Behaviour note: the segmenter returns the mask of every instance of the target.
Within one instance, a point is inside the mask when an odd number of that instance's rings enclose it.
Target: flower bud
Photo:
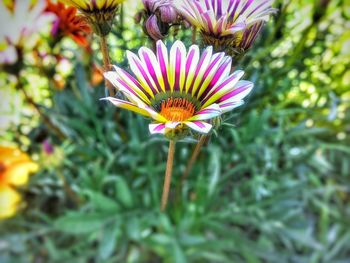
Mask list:
[[[164,37],[160,31],[158,24],[157,16],[153,15],[151,15],[146,21],[144,27],[146,35],[147,34],[154,40],[162,39]]]
[[[176,10],[171,0],[142,0],[145,10],[139,13],[143,15],[143,23],[144,23],[143,27],[146,34],[151,38],[155,40],[163,39],[168,33],[170,27],[174,24],[178,22],[178,15]],[[139,21],[139,17],[137,17],[136,21]]]
[[[161,21],[165,23],[172,23],[176,22],[177,18],[177,13],[175,9],[170,5],[166,5],[159,7],[160,17],[161,15]]]
[[[153,0],[144,0],[142,1],[146,10],[153,12],[155,11],[154,9],[155,1]]]

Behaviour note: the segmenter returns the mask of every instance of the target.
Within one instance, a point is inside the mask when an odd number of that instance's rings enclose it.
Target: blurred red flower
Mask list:
[[[91,28],[85,19],[81,16],[77,16],[77,9],[71,6],[66,8],[65,5],[61,3],[53,3],[49,0],[47,0],[47,5],[46,12],[54,13],[57,17],[54,22],[51,31],[52,35],[56,37],[68,36],[72,38],[76,43],[83,47],[88,47],[89,43],[88,38],[87,40],[88,36],[91,32]]]

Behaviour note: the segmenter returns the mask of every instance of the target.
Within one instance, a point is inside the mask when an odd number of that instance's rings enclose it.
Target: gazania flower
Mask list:
[[[262,22],[267,21],[271,13],[275,12],[275,9],[271,7],[273,0],[178,0],[176,4],[178,11],[194,26],[200,29],[204,44],[213,46],[218,51],[225,51],[231,55],[236,55],[237,51],[236,48],[240,49],[241,42],[246,36],[246,30],[249,30],[250,36],[254,36],[254,41],[261,28]],[[253,26],[258,23],[261,26]],[[250,47],[252,43],[248,46]]]
[[[243,98],[253,89],[253,83],[241,79],[243,71],[236,71],[230,74],[232,59],[222,53],[213,54],[212,47],[208,47],[201,54],[197,45],[192,45],[187,52],[184,45],[180,40],[174,43],[169,52],[162,42],[158,41],[156,45],[156,53],[145,47],[141,47],[137,55],[127,51],[127,56],[133,75],[118,67],[114,67],[115,71],[106,72],[105,77],[119,90],[124,93],[128,100],[111,97],[104,98],[118,107],[130,110],[153,119],[153,123],[148,126],[151,134],[158,133],[165,134],[170,140],[184,135],[191,129],[196,132],[207,134],[212,128],[210,120],[243,104]]]
[[[144,20],[144,26],[143,24],[144,31],[149,37],[155,40],[163,39],[168,33],[171,25],[178,22],[178,15],[176,10],[173,5],[173,1],[169,0],[142,0],[145,10],[140,13]]]
[[[47,6],[46,11],[53,13],[57,16],[53,23],[52,29],[51,30],[51,34],[55,37],[59,38],[63,36],[70,36],[75,42],[81,46],[86,47],[88,46],[87,36],[91,33],[91,29],[89,25],[83,17],[76,15],[78,10],[74,7],[66,7],[61,3],[53,3],[49,0],[47,0]]]
[[[100,36],[104,36],[108,34],[111,30],[114,19],[119,6],[124,0],[60,0],[79,9],[88,20],[93,28],[94,32]]]
[[[265,22],[264,21],[260,21],[248,27],[247,28],[247,29],[243,31],[241,39],[238,44],[238,53],[239,51],[243,52],[251,47],[255,41],[259,33],[263,27]]]
[[[9,1],[5,2],[0,0],[0,25],[1,23],[0,32],[0,63],[7,64],[15,64],[22,54],[23,49],[32,50],[39,38],[39,33],[46,29],[50,22],[54,20],[54,14],[43,13],[46,6],[45,0],[38,0],[34,2],[30,0],[25,0],[21,1]]]
[[[30,173],[35,172],[38,168],[37,164],[31,161],[29,157],[24,153],[15,148],[0,146],[0,219],[10,217],[14,215],[16,211],[21,198],[19,194],[14,188],[18,186],[22,186],[26,184]]]

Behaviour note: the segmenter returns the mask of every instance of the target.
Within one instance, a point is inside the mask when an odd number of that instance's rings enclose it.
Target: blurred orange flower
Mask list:
[[[90,82],[92,86],[96,86],[100,84],[104,79],[103,74],[103,70],[100,66],[96,65],[93,65],[92,70],[91,78]]]
[[[7,218],[12,216],[16,213],[18,204],[20,202],[21,198],[19,194],[14,188],[18,186],[22,186],[26,184],[28,180],[29,174],[38,170],[38,165],[31,160],[28,155],[15,148],[10,147],[0,146],[0,219]]]
[[[71,37],[75,42],[81,46],[86,47],[89,45],[87,38],[90,33],[91,33],[91,29],[89,25],[83,16],[77,16],[77,9],[71,6],[66,8],[65,5],[61,3],[53,3],[49,0],[47,0],[47,6],[46,11],[49,12],[54,13],[57,17],[54,22],[51,31],[52,35],[60,37],[65,35]]]

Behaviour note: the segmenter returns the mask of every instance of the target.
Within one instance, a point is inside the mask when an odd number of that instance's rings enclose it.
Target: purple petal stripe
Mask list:
[[[167,67],[168,62],[166,61],[162,50],[162,42],[159,41],[157,44],[157,54],[158,60],[160,67],[164,82],[165,86],[165,90],[170,90],[170,86],[168,78]]]

